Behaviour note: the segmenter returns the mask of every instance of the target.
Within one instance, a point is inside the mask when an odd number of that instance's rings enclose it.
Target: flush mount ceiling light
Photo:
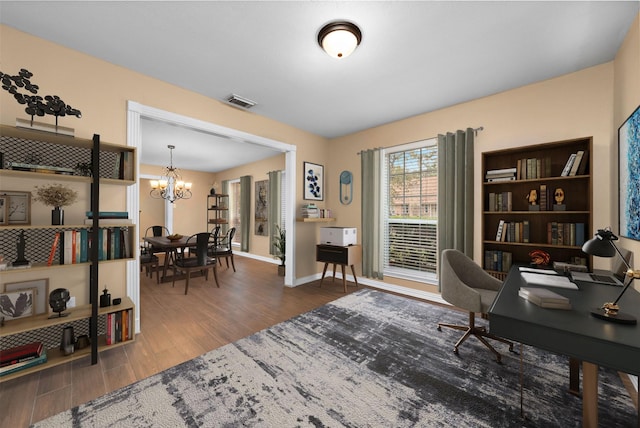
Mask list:
[[[333,57],[338,59],[345,58],[351,54],[361,42],[362,37],[360,29],[354,24],[346,21],[337,21],[326,25],[318,32],[318,43],[326,53]]]

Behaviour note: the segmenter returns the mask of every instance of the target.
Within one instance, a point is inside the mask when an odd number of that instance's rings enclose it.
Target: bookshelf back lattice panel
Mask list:
[[[53,146],[50,143],[14,137],[4,136],[0,136],[0,150],[4,155],[4,163],[3,168],[7,169],[11,163],[23,163],[68,168],[75,169],[79,163],[91,163],[91,149],[89,148],[59,145]],[[99,176],[102,178],[117,178],[117,171],[118,153],[114,152],[100,151],[100,167]],[[77,169],[74,175],[82,175]]]

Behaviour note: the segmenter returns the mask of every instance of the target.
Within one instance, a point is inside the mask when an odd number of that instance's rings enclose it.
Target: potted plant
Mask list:
[[[275,224],[275,240],[274,245],[276,252],[276,256],[280,259],[281,263],[278,267],[278,276],[285,276],[285,269],[286,247],[286,233],[285,229],[280,227],[279,225]]]
[[[54,207],[52,211],[52,225],[64,225],[64,220],[62,207],[67,206],[75,202],[79,193],[63,184],[49,184],[51,185],[37,186],[35,188],[36,195],[34,200],[44,203],[46,205]]]

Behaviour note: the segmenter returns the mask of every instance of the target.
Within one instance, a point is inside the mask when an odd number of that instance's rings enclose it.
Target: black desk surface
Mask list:
[[[518,296],[519,287],[527,285],[521,277],[518,266],[513,266],[489,312],[490,333],[536,347],[631,374],[640,374],[640,324],[632,325],[624,325],[598,319],[590,315],[590,311],[600,306],[605,302],[613,302],[621,291],[621,287],[583,283],[577,283],[579,290],[574,290],[555,287],[545,287],[570,299],[573,309],[567,310],[542,308]],[[632,314],[640,320],[640,293],[633,289],[633,284],[618,302],[622,311]]]

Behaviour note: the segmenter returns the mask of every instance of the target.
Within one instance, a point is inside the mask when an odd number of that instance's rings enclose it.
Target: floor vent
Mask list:
[[[227,98],[226,101],[231,104],[238,106],[244,109],[248,109],[251,108],[257,104],[257,103],[251,100],[242,97],[235,94],[233,94]]]

